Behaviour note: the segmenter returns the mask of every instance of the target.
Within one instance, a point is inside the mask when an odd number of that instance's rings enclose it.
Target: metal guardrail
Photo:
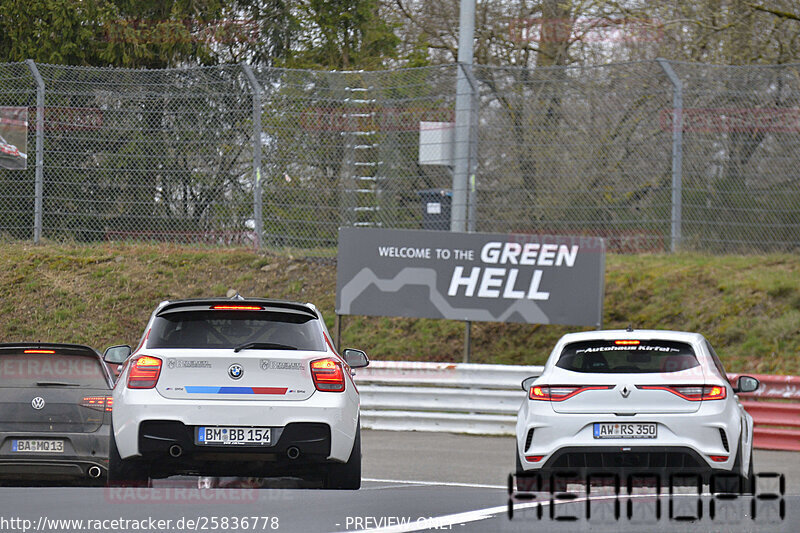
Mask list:
[[[754,433],[754,440],[756,448],[793,451],[800,451],[800,377],[794,376],[783,376],[751,374],[760,381],[761,385],[755,393],[741,395],[742,404],[754,419],[755,426]],[[732,383],[739,374],[729,374]]]
[[[361,395],[362,408],[361,415],[362,426],[371,429],[406,431],[410,430],[499,435],[513,434],[516,421],[516,413],[525,394],[520,387],[521,381],[530,376],[541,374],[542,366],[522,366],[413,362],[372,361],[368,367],[357,372],[356,379]]]
[[[405,431],[437,431],[472,434],[514,435],[517,411],[525,396],[519,385],[524,378],[541,375],[543,366],[526,366],[384,361],[372,361],[370,366],[357,372],[356,379],[361,395],[362,408],[361,415],[362,426],[371,429]],[[800,377],[764,375],[754,374],[762,384],[756,393],[741,395],[743,405],[753,417],[755,422],[754,439],[757,448],[779,450],[800,451]],[[729,378],[733,383],[739,374],[730,374]]]

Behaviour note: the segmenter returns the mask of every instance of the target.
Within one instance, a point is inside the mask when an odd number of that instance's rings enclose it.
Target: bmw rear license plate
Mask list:
[[[271,445],[271,433],[270,428],[256,427],[231,427],[209,426],[199,426],[196,431],[196,444],[201,445],[219,445],[248,446]]]
[[[594,423],[593,433],[594,439],[653,439],[657,437],[657,423]]]
[[[64,440],[22,439],[18,440],[12,440],[12,452],[32,453],[64,453]]]

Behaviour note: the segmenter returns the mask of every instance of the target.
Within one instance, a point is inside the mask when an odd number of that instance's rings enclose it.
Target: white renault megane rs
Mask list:
[[[109,446],[109,482],[113,484],[141,484],[152,478],[181,474],[213,476],[297,477],[321,482],[324,488],[358,489],[360,485],[361,461],[359,411],[359,397],[350,369],[367,366],[368,360],[363,351],[347,349],[341,355],[334,349],[320,312],[312,305],[273,300],[250,298],[233,300],[205,299],[162,302],[152,315],[139,346],[131,356],[127,345],[108,349],[105,360],[111,364],[126,360],[115,387],[113,398],[112,433]]]
[[[692,475],[706,483],[713,474],[733,474],[741,476],[743,489],[748,487],[753,474],[753,419],[741,406],[735,393],[755,391],[759,385],[755,377],[741,376],[735,386],[730,385],[720,361],[709,342],[699,333],[645,330],[595,331],[565,335],[559,340],[539,376],[526,379],[522,385],[528,394],[518,413],[516,430],[517,481],[519,490],[533,490],[554,481],[553,475],[575,476],[585,481],[587,475],[614,474],[624,483],[629,474],[655,473],[665,487],[671,475]]]

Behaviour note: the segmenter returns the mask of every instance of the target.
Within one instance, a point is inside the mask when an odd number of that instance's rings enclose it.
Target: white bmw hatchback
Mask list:
[[[690,475],[707,483],[712,474],[736,474],[746,481],[740,486],[747,488],[752,477],[753,423],[735,393],[756,391],[758,380],[743,375],[733,387],[711,345],[700,333],[627,329],[619,331],[593,331],[565,335],[559,340],[539,376],[526,379],[522,387],[528,394],[519,411],[516,429],[517,482],[519,490],[535,490],[552,482],[554,473],[585,481],[587,475],[614,474],[624,484],[630,474],[656,474],[662,486],[666,486],[671,475]]]
[[[368,362],[365,352],[347,349],[341,357],[334,348],[321,315],[313,305],[263,299],[203,299],[162,302],[151,316],[139,346],[131,356],[127,345],[108,349],[105,361],[115,363],[125,360],[113,394],[112,432],[109,455],[109,482],[113,484],[142,484],[151,479],[175,474],[260,477],[289,476],[319,481],[324,488],[359,489],[361,468],[359,397],[350,369],[367,366]]]

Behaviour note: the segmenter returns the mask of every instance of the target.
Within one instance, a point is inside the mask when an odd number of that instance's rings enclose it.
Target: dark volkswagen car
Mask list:
[[[103,485],[107,476],[109,431],[111,418],[113,378],[100,354],[90,347],[72,344],[38,343],[0,343],[0,484],[22,483],[51,484],[78,484]]]

